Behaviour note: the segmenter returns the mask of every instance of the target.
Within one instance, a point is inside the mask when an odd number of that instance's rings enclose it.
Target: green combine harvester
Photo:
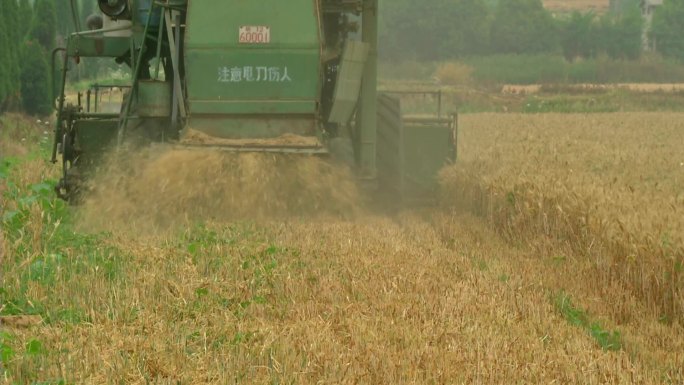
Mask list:
[[[187,148],[241,152],[259,152],[327,156],[344,160],[351,165],[359,179],[380,187],[403,199],[415,199],[434,189],[438,170],[456,157],[456,118],[439,116],[403,118],[399,99],[377,91],[378,0],[97,0],[102,15],[88,17],[86,30],[71,34],[64,47],[53,51],[53,64],[62,61],[62,68],[52,68],[58,75],[57,117],[52,162],[63,161],[63,177],[56,189],[59,196],[69,199],[76,195],[80,183],[92,173],[99,159],[109,150],[130,142],[149,144],[160,142]],[[96,103],[80,94],[78,100],[67,102],[66,95],[68,72],[81,58],[109,58],[130,67],[132,79],[120,108],[113,113],[99,112]]]

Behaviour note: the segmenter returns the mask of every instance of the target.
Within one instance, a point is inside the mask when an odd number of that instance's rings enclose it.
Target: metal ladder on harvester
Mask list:
[[[139,118],[131,115],[133,102],[138,90],[140,79],[140,71],[143,64],[143,50],[149,37],[156,41],[156,67],[153,79],[159,80],[162,44],[164,44],[164,31],[165,31],[172,61],[173,79],[171,124],[174,128],[178,127],[180,121],[187,119],[187,109],[185,103],[184,93],[180,75],[180,65],[181,15],[183,10],[170,4],[169,0],[151,1],[143,34],[143,39],[139,47],[135,49],[135,39],[131,37],[131,55],[133,59],[131,63],[135,62],[131,91],[125,102],[121,116],[117,134],[117,146],[121,146],[124,142],[127,128],[130,120]],[[154,15],[156,11],[161,11],[157,36],[148,36]]]

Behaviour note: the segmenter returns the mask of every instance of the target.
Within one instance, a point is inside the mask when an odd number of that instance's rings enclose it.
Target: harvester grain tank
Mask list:
[[[266,152],[338,157],[349,161],[361,181],[376,182],[398,196],[417,195],[434,187],[434,177],[441,166],[455,158],[455,118],[433,117],[403,121],[399,99],[379,93],[377,85],[378,25],[378,0],[96,0],[103,17],[101,24],[91,19],[86,23],[94,29],[74,33],[67,40],[66,47],[56,50],[52,57],[63,57],[58,85],[57,116],[53,162],[62,159],[64,175],[57,188],[58,195],[68,198],[77,191],[79,180],[88,176],[105,151],[133,140],[137,143],[168,142],[176,146],[243,152]],[[131,80],[119,112],[102,113],[89,98],[78,97],[78,101],[68,103],[65,94],[69,70],[83,57],[110,58],[131,68]],[[214,140],[192,141],[197,135]]]

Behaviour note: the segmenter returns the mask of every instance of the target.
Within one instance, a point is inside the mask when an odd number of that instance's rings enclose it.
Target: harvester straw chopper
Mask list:
[[[133,139],[138,143],[168,142],[171,146],[240,152],[255,152],[339,157],[351,165],[359,179],[384,188],[396,197],[413,198],[433,188],[438,170],[456,157],[455,142],[456,118],[437,116],[402,119],[400,99],[377,91],[378,0],[85,0],[97,2],[102,15],[89,17],[86,30],[71,34],[63,47],[53,51],[53,68],[60,54],[63,60],[57,83],[57,115],[52,162],[61,156],[63,176],[56,189],[59,196],[68,199],[75,197],[80,182],[91,174],[104,153]],[[102,112],[79,94],[78,101],[67,103],[66,95],[68,72],[80,58],[110,58],[131,68],[131,80],[119,109],[113,113]]]

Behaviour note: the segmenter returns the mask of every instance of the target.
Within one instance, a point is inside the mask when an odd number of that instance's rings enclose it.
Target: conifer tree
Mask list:
[[[80,73],[83,78],[90,79],[96,78],[99,69],[103,62],[107,62],[105,60],[97,58],[88,58],[82,61],[82,67]],[[95,3],[91,1],[84,1],[80,10],[81,20],[85,20],[96,12],[94,5]],[[99,14],[99,9],[97,11]]]
[[[61,38],[66,38],[67,35],[74,31],[70,0],[53,0],[55,5],[56,23],[56,31],[57,35],[63,37]]]
[[[22,62],[21,73],[21,86],[22,106],[25,112],[32,115],[46,115],[50,113],[51,107],[51,95],[49,70],[44,48],[38,42],[34,41],[28,41],[23,44],[21,58]]]
[[[650,32],[650,36],[655,42],[657,51],[661,53],[665,56],[674,58],[684,62],[684,39],[681,37],[684,36],[684,0],[670,0],[665,2],[662,6],[656,9],[653,20]]]
[[[6,4],[6,0],[0,0],[0,48],[0,73],[0,106],[4,106],[6,100],[11,92],[10,88],[10,58],[8,46],[9,44],[8,28],[7,17],[5,8]],[[1,112],[4,108],[0,107]]]
[[[33,13],[33,9],[29,0],[19,0],[19,14],[18,19],[20,20],[19,27],[19,35],[23,38],[27,35],[30,29]]]
[[[30,32],[29,35],[29,40],[33,40],[37,42],[48,52],[50,52],[54,46],[57,26],[55,5],[53,0],[37,0],[34,4],[34,9]]]
[[[20,77],[22,106],[25,112],[34,115],[46,115],[50,113],[52,88],[51,79],[49,72],[48,59],[51,51],[55,44],[57,25],[54,0],[36,0],[33,5],[32,18],[28,34],[20,49],[21,70]],[[25,12],[25,5],[21,5],[19,9]]]
[[[7,35],[9,40],[8,45],[9,66],[8,73],[10,78],[8,82],[11,91],[12,103],[15,103],[20,90],[20,55],[21,43],[24,37],[21,33],[20,26],[22,22],[19,16],[19,6],[16,0],[0,0],[6,2],[4,9],[6,16],[5,25],[7,29]]]

